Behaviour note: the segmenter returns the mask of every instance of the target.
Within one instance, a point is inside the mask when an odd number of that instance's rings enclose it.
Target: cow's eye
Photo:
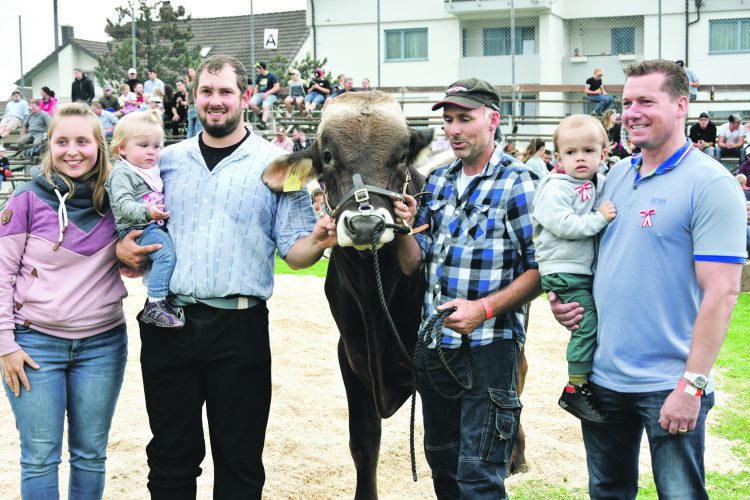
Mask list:
[[[330,152],[327,151],[323,153],[323,160],[325,164],[329,164],[331,162],[332,158],[332,156]]]
[[[405,154],[399,159],[400,163],[406,163],[408,159],[408,155],[406,154]]]

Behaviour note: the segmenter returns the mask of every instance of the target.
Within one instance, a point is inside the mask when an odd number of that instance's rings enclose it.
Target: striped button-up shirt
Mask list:
[[[457,180],[462,168],[460,160],[434,171],[427,180],[425,190],[428,194],[419,209],[415,226],[429,223],[429,230],[416,236],[421,248],[428,285],[424,300],[423,317],[425,321],[434,314],[436,306],[457,298],[475,300],[489,295],[507,286],[526,270],[537,267],[532,240],[531,208],[535,186],[526,167],[522,164],[504,160],[500,147],[496,145],[494,153],[482,172],[473,179],[459,198],[457,191]],[[515,339],[522,343],[525,339],[522,310],[517,310],[486,321],[469,335],[472,346],[485,345],[500,339]],[[443,342],[446,347],[460,347],[461,336],[446,328]]]
[[[164,187],[166,209],[171,213],[167,227],[176,248],[177,262],[170,284],[171,293],[202,299],[207,299],[241,295],[267,300],[273,294],[274,254],[277,248],[283,257],[298,239],[310,233],[316,221],[310,198],[306,190],[280,194],[270,191],[261,180],[262,171],[273,159],[287,153],[252,133],[232,154],[219,162],[213,170],[208,169],[201,154],[197,136],[165,149],[161,156],[160,165]]]

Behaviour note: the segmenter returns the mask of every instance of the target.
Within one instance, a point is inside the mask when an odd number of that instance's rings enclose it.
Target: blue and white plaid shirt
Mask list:
[[[481,173],[472,180],[459,199],[457,189],[457,180],[462,168],[461,160],[435,170],[428,178],[424,190],[430,194],[424,197],[416,218],[415,226],[429,223],[429,230],[415,236],[421,248],[428,284],[423,307],[423,322],[435,313],[436,306],[457,298],[476,300],[496,292],[507,286],[529,268],[537,268],[532,240],[531,210],[535,186],[526,167],[522,163],[508,161],[501,148],[496,144],[492,157]],[[520,342],[525,341],[522,310],[517,310],[486,321],[468,336],[472,346],[485,345],[500,339],[514,339]],[[445,328],[443,344],[447,347],[458,347],[461,343],[461,335]]]

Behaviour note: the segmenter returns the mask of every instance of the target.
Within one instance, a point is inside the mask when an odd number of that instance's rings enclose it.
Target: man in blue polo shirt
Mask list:
[[[642,153],[620,162],[610,173],[601,199],[613,201],[619,213],[602,237],[594,283],[594,295],[599,317],[598,345],[594,360],[591,388],[602,410],[610,415],[611,424],[599,427],[582,424],[589,474],[590,498],[635,498],[638,490],[638,455],[643,430],[649,439],[654,479],[661,497],[707,499],[703,461],[706,415],[714,403],[713,385],[708,375],[720,349],[737,298],[744,255],[744,200],[736,182],[718,162],[703,154],[684,135],[688,104],[688,81],[684,71],[671,61],[653,60],[627,66],[623,100],[623,124]],[[559,322],[574,330],[583,310],[575,303],[563,304],[551,293],[551,306]]]

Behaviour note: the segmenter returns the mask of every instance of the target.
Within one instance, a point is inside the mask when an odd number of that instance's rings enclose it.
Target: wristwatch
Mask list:
[[[708,381],[706,376],[701,374],[693,373],[686,370],[681,377],[686,380],[697,389],[704,389],[707,385]]]

